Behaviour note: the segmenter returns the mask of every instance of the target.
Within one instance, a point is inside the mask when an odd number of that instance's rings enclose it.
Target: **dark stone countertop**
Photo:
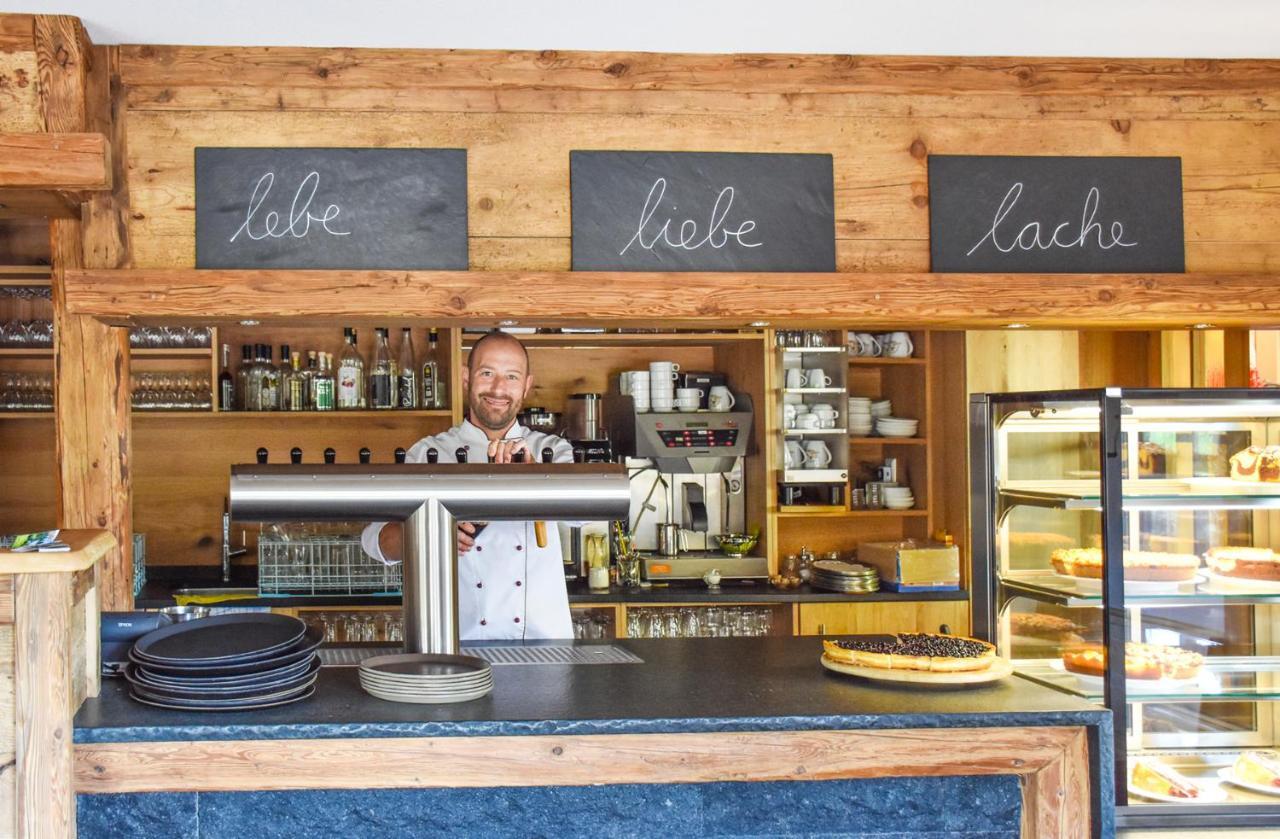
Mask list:
[[[104,679],[100,697],[87,701],[75,718],[75,743],[205,740],[552,734],[584,734],[1068,725],[1097,727],[1109,761],[1111,714],[1100,706],[1016,677],[978,688],[952,689],[893,687],[828,672],[820,666],[821,640],[813,637],[780,638],[630,639],[611,642],[642,657],[644,664],[594,665],[499,665],[494,668],[495,690],[480,700],[454,705],[411,705],[378,700],[361,691],[355,667],[324,667],[314,697],[284,707],[240,712],[187,712],[156,708],[129,700],[123,679]]]
[[[765,583],[740,582],[722,584],[719,592],[713,592],[700,582],[678,581],[649,588],[635,589],[612,588],[609,592],[591,593],[584,580],[567,583],[570,604],[602,603],[671,604],[699,602],[730,605],[749,603],[837,603],[903,601],[941,601],[968,600],[966,591],[944,591],[899,593],[884,591],[868,594],[844,594],[814,589],[806,584],[791,590],[778,590]],[[174,605],[173,591],[182,587],[221,587],[220,569],[210,566],[160,566],[147,569],[151,577],[134,604],[140,609],[151,609]],[[280,608],[315,606],[332,608],[353,607],[400,606],[401,599],[398,594],[388,595],[277,595],[236,600],[214,605],[237,606],[264,606]],[[257,587],[256,568],[252,566],[235,566],[231,585],[241,587]]]

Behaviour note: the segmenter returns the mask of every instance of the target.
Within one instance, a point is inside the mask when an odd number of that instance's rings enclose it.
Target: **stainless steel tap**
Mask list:
[[[630,487],[624,466],[616,464],[456,464],[334,465],[320,469],[304,465],[232,466],[230,485],[230,512],[238,521],[336,521],[367,520],[404,521],[403,594],[405,651],[456,654],[458,649],[456,521],[601,520],[625,519],[629,513]]]

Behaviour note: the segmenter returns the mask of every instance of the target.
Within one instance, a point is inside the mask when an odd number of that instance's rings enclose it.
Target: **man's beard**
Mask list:
[[[496,394],[486,394],[482,393],[475,396],[470,407],[473,418],[483,427],[492,430],[503,430],[509,426],[521,407],[519,401],[512,399],[507,410],[501,410],[487,406],[482,399],[487,396],[496,396]]]

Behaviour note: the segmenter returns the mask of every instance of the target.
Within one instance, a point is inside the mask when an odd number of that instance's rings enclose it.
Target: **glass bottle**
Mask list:
[[[287,384],[289,375],[292,371],[291,360],[292,355],[290,346],[282,343],[281,348],[280,363],[277,368],[278,384],[278,410],[287,410]]]
[[[312,381],[311,394],[311,401],[312,409],[318,411],[331,411],[335,409],[335,381],[331,371],[331,357],[330,353],[320,352],[319,357],[319,365]]]
[[[369,377],[369,405],[376,410],[393,409],[396,405],[397,371],[389,345],[387,327],[375,329],[375,345]]]
[[[261,398],[265,368],[263,361],[264,347],[260,344],[254,344],[253,362],[249,371],[246,387],[246,410],[262,411]]]
[[[235,399],[236,382],[230,371],[230,345],[224,343],[222,347],[221,370],[219,374],[219,387],[218,402],[220,411],[235,411],[236,397]]]
[[[358,330],[352,328],[352,344],[355,354],[359,361],[359,369],[360,373],[358,385],[359,409],[366,409],[369,407],[368,398],[368,384],[367,380],[368,372],[368,364],[359,348],[358,337]]]
[[[301,373],[304,377],[305,399],[306,410],[313,410],[313,402],[312,391],[314,379],[318,372],[317,354],[313,349],[307,352],[307,362]]]
[[[419,390],[417,382],[417,365],[411,338],[411,328],[402,328],[402,336],[398,369],[397,407],[404,409],[414,409],[419,407]]]
[[[345,332],[345,342],[338,360],[336,379],[336,407],[340,410],[359,410],[364,399],[363,390],[364,368],[363,360],[355,346],[355,331],[349,328]]]
[[[307,379],[301,367],[300,353],[294,352],[290,356],[291,368],[286,378],[284,390],[285,396],[285,404],[284,409],[290,411],[303,411],[307,409]]]
[[[274,411],[279,409],[279,392],[280,386],[279,373],[273,361],[273,351],[268,343],[261,345],[262,356],[260,360],[261,372],[259,391],[258,409],[262,411]]]
[[[236,375],[236,404],[239,410],[250,410],[248,381],[254,362],[252,345],[244,344],[242,348],[242,360]]]
[[[439,374],[439,354],[437,329],[430,329],[429,334],[429,341],[422,365],[421,406],[425,409],[438,409],[444,407],[444,402],[442,394],[442,385]]]

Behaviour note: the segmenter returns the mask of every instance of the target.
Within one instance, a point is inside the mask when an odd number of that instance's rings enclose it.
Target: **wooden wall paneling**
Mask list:
[[[812,603],[800,604],[800,635],[815,635],[875,634],[905,632],[938,632],[944,624],[954,634],[967,634],[969,625],[968,602],[963,600],[951,601],[891,601],[836,603]]]
[[[773,479],[768,415],[776,412],[770,399],[767,371],[771,366],[774,349],[771,336],[760,334],[756,340],[719,345],[714,349],[713,360],[709,369],[726,374],[729,386],[735,392],[747,393],[752,400],[754,412],[749,453],[744,463],[745,499],[745,522],[748,532],[758,528],[761,538],[752,554],[767,552],[769,523],[769,486]]]
[[[1151,333],[1140,332],[1084,330],[1078,333],[1079,349],[1079,386],[1084,388],[1115,386],[1135,388],[1140,387],[1159,386],[1158,381],[1153,383],[1151,377],[1154,368],[1149,355],[1151,348]]]
[[[930,334],[930,380],[932,409],[929,429],[930,481],[931,486],[930,519],[934,526],[943,528],[951,534],[961,553],[961,586],[967,589],[971,573],[971,557],[969,534],[968,392],[965,382],[965,334],[960,332],[935,332]]]
[[[1252,345],[1249,330],[1232,329],[1223,331],[1223,359],[1224,387],[1237,387],[1246,388],[1250,386],[1250,376],[1252,353]]]
[[[0,837],[17,837],[16,770],[16,715],[14,625],[10,623],[0,623]]]
[[[57,524],[58,486],[54,421],[50,416],[23,418],[6,415],[0,417],[0,444],[6,477],[0,484],[0,532],[16,533],[47,529]],[[47,358],[40,366],[47,372],[50,368]]]
[[[48,223],[45,218],[0,219],[0,265],[8,266],[29,265],[49,265],[49,246]]]
[[[28,18],[24,33],[15,33],[9,18],[16,17],[11,15],[0,15],[0,27],[7,27],[0,35],[0,132],[32,132],[45,130],[38,95],[38,75],[36,54],[34,50],[33,23],[30,16],[17,16]]]

